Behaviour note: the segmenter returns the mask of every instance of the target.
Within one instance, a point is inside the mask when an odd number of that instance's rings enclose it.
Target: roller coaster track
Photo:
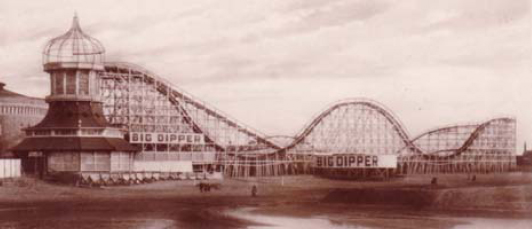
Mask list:
[[[414,138],[412,141],[415,145],[418,140],[423,138],[432,134],[443,133],[451,131],[457,129],[474,128],[471,132],[468,137],[466,137],[459,147],[455,148],[442,149],[429,152],[423,152],[423,157],[432,157],[436,156],[437,158],[444,159],[451,158],[459,156],[470,148],[474,141],[478,139],[481,134],[485,131],[487,127],[498,121],[511,122],[515,121],[514,119],[505,117],[500,118],[494,118],[480,124],[476,124],[474,125],[470,124],[466,125],[455,125],[437,128],[423,133]],[[436,155],[442,152],[449,152],[449,155],[441,156]]]
[[[193,125],[194,131],[204,133],[207,139],[215,143],[218,147],[227,149],[227,146],[215,142],[215,137],[210,135],[210,134],[202,125],[192,118],[185,107],[180,103],[185,103],[205,112],[205,114],[217,120],[224,123],[238,132],[242,133],[256,140],[258,144],[262,143],[273,150],[277,150],[281,148],[274,143],[266,139],[265,135],[245,125],[240,123],[218,110],[208,105],[204,102],[190,95],[183,90],[178,88],[163,78],[142,67],[135,64],[122,62],[108,62],[104,65],[106,69],[113,69],[125,71],[132,71],[140,73],[145,77],[145,81],[151,81],[155,86],[157,91],[162,94],[169,97],[170,102],[176,106],[184,116],[187,122]]]
[[[500,121],[507,122],[511,122],[515,121],[514,119],[505,117],[491,119],[480,124],[456,125],[448,126],[435,129],[423,133],[412,139],[410,139],[404,126],[394,114],[384,106],[374,101],[366,99],[352,99],[338,102],[329,107],[318,115],[308,124],[305,127],[295,138],[293,142],[287,146],[284,150],[289,150],[304,142],[305,140],[323,120],[330,116],[332,112],[343,107],[357,105],[363,105],[377,112],[381,115],[385,117],[388,122],[392,124],[394,132],[397,134],[405,145],[403,149],[408,149],[416,155],[421,155],[424,157],[430,157],[447,158],[459,156],[470,148],[471,146],[488,127],[493,124]],[[432,134],[443,133],[453,132],[455,138],[461,134],[466,134],[457,147],[451,148],[444,148],[429,152],[416,144],[417,141]],[[452,131],[463,131],[468,128],[472,128],[470,132],[466,131],[463,133],[455,133]],[[440,153],[447,153],[450,155],[439,156]]]
[[[383,105],[371,100],[359,98],[360,99],[353,99],[337,102],[321,113],[315,118],[298,134],[293,143],[286,147],[286,150],[293,148],[298,144],[304,141],[306,137],[310,135],[318,124],[328,117],[333,111],[342,107],[357,105],[362,105],[376,111],[381,115],[385,117],[388,122],[393,125],[393,129],[400,137],[405,146],[410,149],[416,153],[421,154],[422,152],[418,147],[411,142],[405,128],[392,112]]]
[[[509,118],[496,118],[483,123],[476,128],[476,129],[471,135],[458,150],[457,150],[455,155],[458,156],[462,154],[465,151],[472,145],[474,141],[478,139],[479,135],[484,132],[487,127],[497,121],[511,122],[515,121],[513,119]]]
[[[456,125],[430,130],[411,139],[408,134],[406,129],[394,113],[383,105],[368,99],[353,99],[336,102],[313,118],[286,147],[282,147],[260,132],[238,122],[227,115],[173,85],[163,78],[144,68],[134,64],[121,62],[108,62],[105,67],[109,71],[133,72],[143,77],[143,83],[152,85],[159,94],[164,95],[183,116],[183,120],[190,125],[195,133],[203,133],[207,142],[213,143],[217,150],[229,152],[228,148],[231,147],[231,142],[217,143],[217,133],[212,126],[205,124],[197,116],[191,115],[201,109],[201,117],[206,116],[217,123],[222,123],[233,132],[238,132],[240,136],[245,135],[247,139],[252,139],[264,150],[259,150],[261,155],[270,155],[277,154],[283,156],[290,150],[301,144],[313,144],[305,141],[324,120],[339,118],[353,118],[348,116],[333,116],[334,111],[344,108],[349,109],[353,106],[363,106],[355,109],[367,109],[373,111],[369,117],[378,117],[388,123],[388,132],[392,131],[402,145],[402,149],[392,153],[400,153],[405,149],[413,155],[422,155],[426,157],[436,156],[440,158],[458,156],[467,151],[489,125],[497,121],[510,122],[515,120],[508,118],[500,118],[492,119],[479,125]],[[435,134],[456,131],[462,128],[474,128],[469,136],[463,136],[463,143],[452,148],[439,148],[432,152],[428,152],[415,142],[425,137]],[[259,152],[255,150],[247,151],[251,155],[245,155],[247,150],[233,150],[233,154],[246,157]],[[444,156],[436,155],[440,153],[449,153]],[[464,134],[469,134],[468,129]],[[455,133],[459,135],[464,133]]]
[[[441,132],[448,132],[452,130],[452,129],[459,128],[473,127],[477,127],[479,125],[475,125],[469,124],[467,125],[452,125],[441,127],[434,128],[428,131],[422,133],[418,135],[414,138],[412,140],[414,143],[420,139],[426,136],[431,134],[435,134]]]

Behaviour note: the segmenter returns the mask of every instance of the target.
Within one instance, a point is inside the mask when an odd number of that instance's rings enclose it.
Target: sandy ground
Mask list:
[[[148,184],[95,188],[79,188],[47,183],[29,178],[6,182],[0,188],[0,227],[6,228],[228,228],[258,227],[284,220],[276,217],[290,217],[305,219],[314,226],[329,227],[342,227],[346,225],[366,226],[370,228],[452,228],[464,223],[460,218],[466,217],[488,219],[532,219],[532,174],[526,173],[478,175],[475,182],[467,181],[467,175],[438,175],[438,186],[430,185],[431,176],[415,176],[387,181],[358,181],[332,180],[308,176],[299,176],[252,179],[228,179],[221,181],[208,181],[221,184],[221,189],[205,193],[200,192],[196,185],[199,181],[160,181]],[[251,197],[251,185],[258,185],[258,197]],[[319,221],[320,217],[327,218],[325,222]]]

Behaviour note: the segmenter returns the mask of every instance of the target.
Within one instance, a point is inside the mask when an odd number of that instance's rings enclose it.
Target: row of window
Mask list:
[[[53,95],[60,95],[67,94],[72,95],[76,94],[81,95],[89,95],[91,89],[95,95],[98,94],[98,87],[90,87],[90,70],[67,70],[65,71],[57,71],[52,73],[52,88],[51,90]]]
[[[91,172],[102,171],[130,171],[132,168],[133,158],[129,153],[121,152],[115,152],[111,153],[103,152],[59,152],[55,153],[51,153],[48,158],[49,171],[87,171]]]
[[[31,107],[13,106],[0,106],[0,114],[3,115],[36,115],[34,116],[41,115],[45,115],[47,111],[46,109],[40,108]]]
[[[134,145],[140,146],[143,150],[144,151],[153,151],[164,152],[168,151],[183,152],[195,152],[214,151],[215,149],[214,145],[210,144],[193,145],[191,144],[174,144],[170,143],[162,144],[152,144],[154,143],[146,144],[141,144],[135,143]]]
[[[61,135],[61,136],[70,135],[92,136],[97,135],[101,135],[103,134],[103,130],[80,130],[80,132],[78,132],[78,130],[38,130],[34,131],[31,131],[27,132],[28,136],[52,136],[52,135],[56,136]]]
[[[135,156],[135,160],[142,161],[183,161],[206,162],[212,162],[216,160],[216,152],[193,152],[195,153],[190,152],[186,153],[180,152],[141,152]]]

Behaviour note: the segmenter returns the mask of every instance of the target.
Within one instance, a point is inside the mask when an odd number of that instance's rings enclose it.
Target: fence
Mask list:
[[[13,178],[20,177],[21,175],[21,163],[20,159],[0,159],[0,179],[7,178]]]

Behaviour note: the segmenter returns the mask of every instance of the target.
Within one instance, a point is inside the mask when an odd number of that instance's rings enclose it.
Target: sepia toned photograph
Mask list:
[[[532,225],[532,4],[530,0],[149,0],[56,0],[36,1],[0,0],[0,229],[242,229],[531,229]]]

